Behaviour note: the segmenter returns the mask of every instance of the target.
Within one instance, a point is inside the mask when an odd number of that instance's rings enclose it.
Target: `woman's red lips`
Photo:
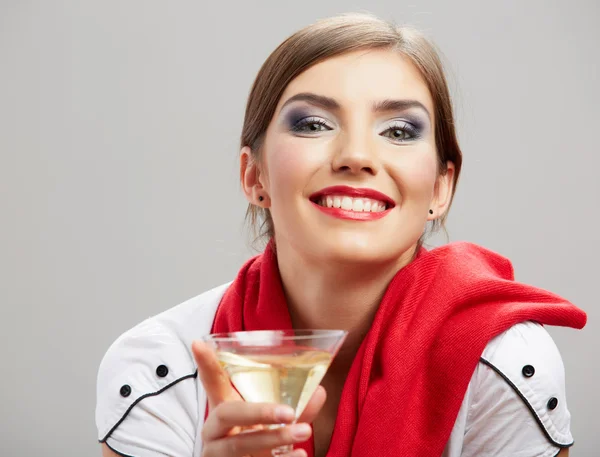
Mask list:
[[[330,186],[314,193],[310,196],[310,200],[317,203],[319,199],[325,196],[332,195],[346,196],[354,198],[367,198],[380,201],[386,204],[386,209],[389,209],[395,206],[394,200],[382,193],[373,189],[367,188],[356,188],[348,186]]]
[[[395,205],[394,201],[386,195],[378,191],[367,188],[355,188],[347,186],[333,186],[321,190],[311,195],[310,199],[313,205],[322,212],[329,215],[337,218],[360,221],[368,221],[380,219],[388,214]],[[329,196],[334,196],[334,198],[359,198],[368,199],[368,205],[376,204],[380,205],[379,210],[375,211],[361,209],[363,203],[360,204],[359,209],[346,209],[323,204],[324,199]],[[382,205],[386,206],[383,209]]]

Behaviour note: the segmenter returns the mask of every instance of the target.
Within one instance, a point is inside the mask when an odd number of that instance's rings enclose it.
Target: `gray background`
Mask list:
[[[449,222],[450,239],[476,241],[513,259],[518,279],[563,294],[588,312],[590,322],[585,330],[551,329],[565,361],[575,446],[571,455],[598,456],[598,390],[599,306],[597,298],[600,248],[598,206],[600,162],[598,144],[600,92],[596,77],[599,73],[600,11],[599,1],[425,1],[303,2],[101,1],[0,1],[0,362],[0,456],[100,456],[94,422],[96,368],[113,339],[138,322],[231,278],[251,252],[243,223],[245,204],[237,180],[238,141],[246,96],[259,66],[277,44],[295,30],[321,17],[364,8],[385,18],[418,26],[433,38],[445,54],[465,159],[464,171]]]

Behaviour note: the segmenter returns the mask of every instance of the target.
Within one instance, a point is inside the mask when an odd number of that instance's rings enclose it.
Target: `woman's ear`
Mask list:
[[[428,220],[434,220],[440,218],[447,212],[451,202],[453,193],[455,168],[454,164],[449,160],[446,165],[446,172],[438,176],[435,186],[433,198],[430,207],[428,218]]]
[[[261,170],[249,146],[244,146],[240,152],[240,180],[244,194],[249,202],[254,205],[262,207],[268,207],[270,201],[267,193],[262,184]]]

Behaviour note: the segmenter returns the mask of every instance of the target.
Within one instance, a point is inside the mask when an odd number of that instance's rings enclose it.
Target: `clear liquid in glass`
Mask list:
[[[221,364],[228,374],[232,383],[245,400],[251,402],[266,402],[290,405],[296,412],[296,418],[299,417],[324,376],[332,360],[333,356],[330,352],[296,347],[284,347],[271,347],[266,354],[264,348],[259,348],[254,354],[251,348],[244,348],[243,354],[226,351],[218,351],[217,355]]]

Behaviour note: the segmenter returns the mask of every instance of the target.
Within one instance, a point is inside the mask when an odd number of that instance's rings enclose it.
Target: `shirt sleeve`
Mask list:
[[[97,383],[96,421],[99,442],[106,444],[119,455],[139,457],[193,457],[199,410],[196,378],[197,373],[191,352],[175,334],[154,319],[150,318],[122,335],[112,344],[102,359],[98,372]]]
[[[470,397],[463,438],[461,457],[554,457],[564,448],[574,444],[570,429],[570,416],[566,399],[564,366],[558,348],[544,327],[533,321],[516,325],[491,341],[486,348],[473,378],[473,391]]]

